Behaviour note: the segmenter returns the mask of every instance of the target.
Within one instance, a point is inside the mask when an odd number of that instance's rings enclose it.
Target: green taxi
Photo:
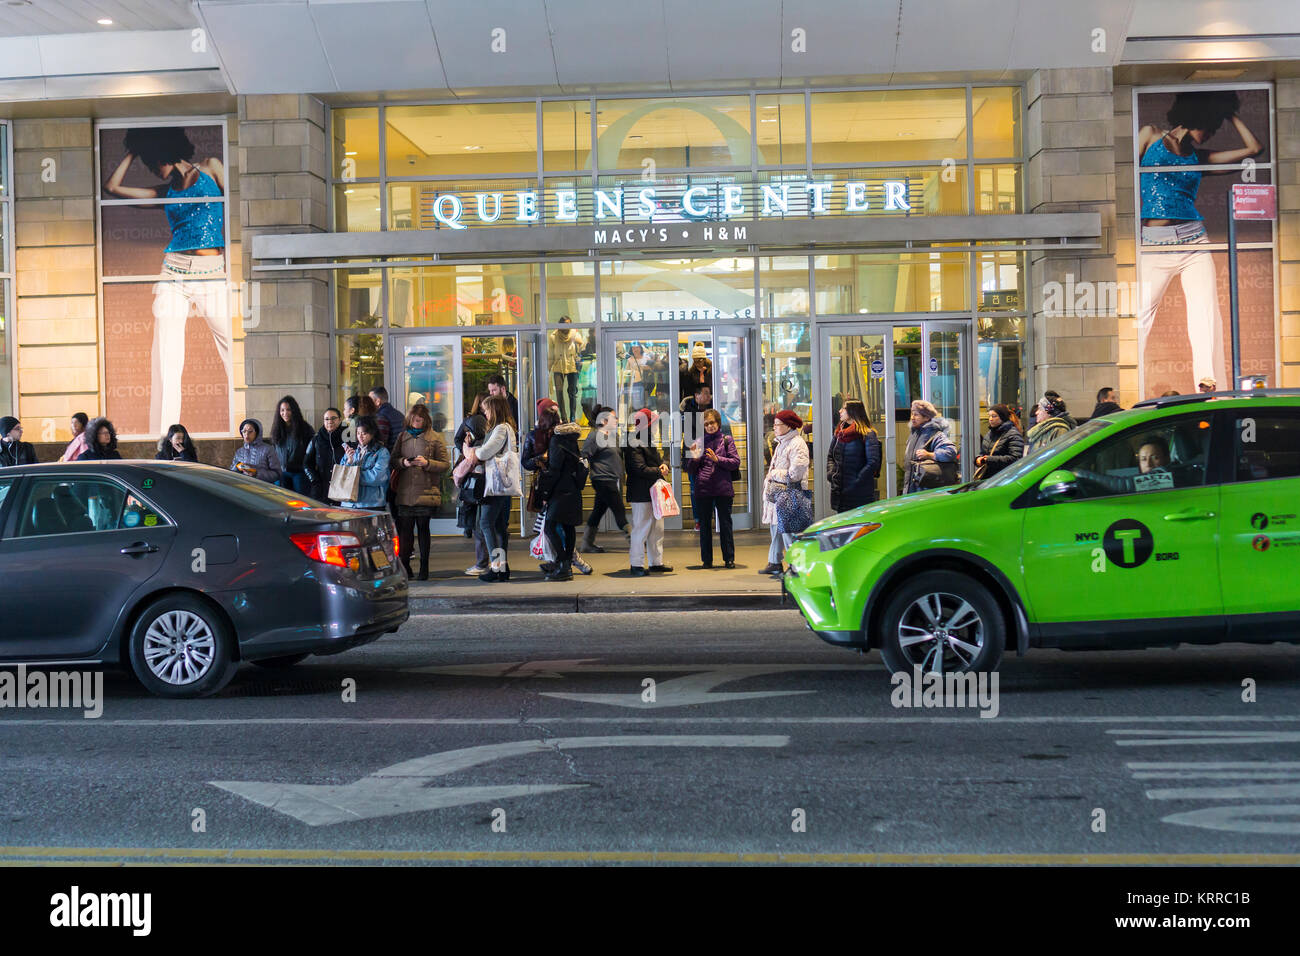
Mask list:
[[[821,520],[799,535],[788,550],[783,588],[793,597],[811,630],[833,645],[879,649],[890,671],[993,671],[1008,645],[1023,655],[1029,647],[1120,648],[1216,642],[1300,642],[1300,388],[1163,397],[1086,423],[986,480],[879,502]]]

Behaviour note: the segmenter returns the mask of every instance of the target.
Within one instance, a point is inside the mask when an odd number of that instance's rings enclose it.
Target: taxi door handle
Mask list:
[[[146,542],[137,542],[129,546],[119,549],[121,554],[135,557],[139,557],[145,554],[154,553],[158,551],[158,547]]]
[[[1165,515],[1163,520],[1170,521],[1181,521],[1204,520],[1212,519],[1218,516],[1214,511],[1193,511],[1189,510]]]

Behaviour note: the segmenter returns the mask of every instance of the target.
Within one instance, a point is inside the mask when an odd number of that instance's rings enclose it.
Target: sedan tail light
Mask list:
[[[351,567],[355,570],[359,565],[360,540],[353,534],[330,532],[303,532],[291,534],[291,540],[304,554],[313,560],[340,567]]]

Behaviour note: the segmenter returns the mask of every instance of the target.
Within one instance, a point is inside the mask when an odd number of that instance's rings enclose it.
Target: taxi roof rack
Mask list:
[[[1208,393],[1196,393],[1147,399],[1135,404],[1132,408],[1160,408],[1215,399],[1240,398],[1300,397],[1300,388],[1260,388],[1254,389],[1227,391],[1219,391]]]

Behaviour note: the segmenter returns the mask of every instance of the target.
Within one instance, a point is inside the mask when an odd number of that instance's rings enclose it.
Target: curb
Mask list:
[[[794,609],[793,602],[785,602],[783,592],[750,592],[698,593],[659,595],[522,595],[510,597],[482,596],[410,596],[409,605],[412,615],[436,615],[471,611],[482,614],[505,614],[614,613],[731,610],[767,610]]]

